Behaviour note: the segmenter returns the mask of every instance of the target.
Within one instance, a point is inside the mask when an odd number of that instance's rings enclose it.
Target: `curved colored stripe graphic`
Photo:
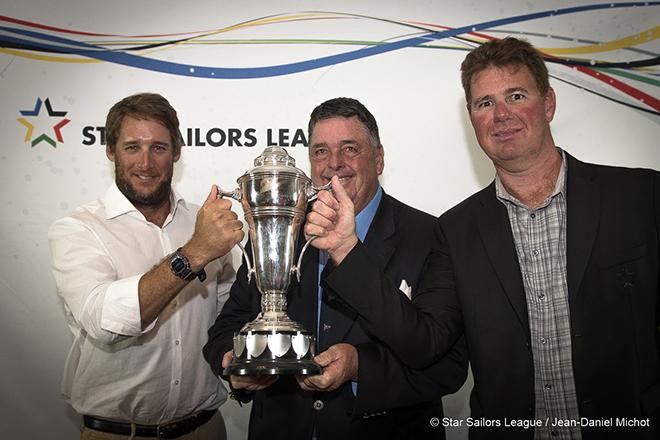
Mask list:
[[[0,26],[0,53],[44,61],[78,63],[107,62],[168,74],[201,78],[236,79],[263,78],[298,73],[408,48],[469,50],[485,41],[498,38],[484,33],[490,29],[527,21],[589,11],[660,6],[660,1],[596,4],[571,7],[515,16],[454,28],[428,23],[391,20],[360,15],[333,12],[313,11],[263,17],[219,29],[152,35],[140,35],[126,36],[64,29],[0,15],[0,21],[16,26]],[[605,42],[571,41],[582,44],[572,47],[560,47],[540,49],[547,57],[547,61],[570,65],[587,76],[623,93],[633,100],[633,105],[644,110],[649,106],[654,113],[660,114],[660,100],[631,84],[639,82],[658,88],[658,82],[648,80],[648,76],[658,73],[648,69],[660,65],[660,55],[635,47],[660,38],[660,25],[632,35]],[[255,44],[259,43],[349,45],[361,45],[365,47],[336,54],[284,64],[244,68],[217,67],[178,63],[152,58],[146,55],[183,44]],[[243,28],[298,21],[335,19],[362,19],[375,20],[410,27],[411,33],[391,37],[389,41],[323,40],[264,39],[260,40],[209,40],[209,38]],[[608,53],[623,50],[638,54],[636,59],[615,62],[578,59],[571,56],[585,54]],[[635,74],[617,76],[630,80],[630,84],[606,74],[604,69],[617,67],[628,73],[635,69]],[[97,41],[77,41],[71,37],[95,37]],[[559,35],[558,39],[571,39]],[[66,35],[54,35],[43,31]],[[639,59],[639,53],[647,58]]]
[[[568,48],[539,48],[541,51],[555,55],[569,55],[593,53],[606,52],[614,50],[626,48],[646,43],[656,39],[660,36],[660,25],[659,25],[634,35],[604,43],[594,44],[583,46]]]

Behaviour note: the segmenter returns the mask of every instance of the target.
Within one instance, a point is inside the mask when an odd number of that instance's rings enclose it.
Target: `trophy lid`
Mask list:
[[[254,167],[246,172],[244,176],[256,174],[269,173],[292,173],[298,176],[303,176],[307,178],[306,174],[295,166],[295,159],[289,155],[285,149],[279,146],[269,146],[264,149],[261,155],[254,159]]]
[[[285,149],[279,146],[269,146],[264,150],[262,154],[255,158],[254,163],[255,167],[258,166],[265,166],[269,165],[280,166],[288,166],[295,167],[295,159],[291,157]]]

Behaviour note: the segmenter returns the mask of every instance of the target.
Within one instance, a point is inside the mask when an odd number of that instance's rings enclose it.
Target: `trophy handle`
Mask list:
[[[243,245],[241,243],[237,243],[237,245],[240,249],[244,258],[245,262],[247,266],[247,278],[248,284],[250,283],[252,275],[256,272],[254,268],[251,264],[249,258],[245,250]]]
[[[240,249],[242,253],[244,259],[247,266],[247,279],[249,285],[252,276],[255,272],[254,265],[252,265],[243,245],[241,243],[237,243],[237,245]],[[242,194],[240,188],[237,188],[232,191],[225,191],[218,187],[218,198],[229,197],[237,201],[241,202]]]
[[[331,182],[328,182],[328,183],[322,186],[318,187],[316,187],[312,185],[307,194],[308,199],[307,200],[308,203],[313,201],[316,200],[319,191],[324,190],[332,192],[331,186]],[[309,240],[305,246],[306,247],[308,243],[309,245]]]
[[[312,241],[319,237],[317,236],[311,236],[307,241],[303,247],[299,256],[297,263],[291,270],[291,272],[295,274],[298,281],[299,283],[301,279],[301,274],[300,269],[302,261],[303,256],[308,247]]]
[[[241,200],[242,194],[240,188],[237,188],[232,191],[226,191],[222,190],[218,185],[218,198],[226,197],[230,197],[235,200],[240,202]]]
[[[299,256],[297,263],[290,271],[295,274],[298,281],[300,283],[301,275],[300,269],[301,265],[303,256],[308,247],[314,239],[318,238],[318,236],[311,236],[307,241],[303,247]],[[318,194],[321,190],[332,191],[331,182],[328,182],[327,184],[317,187],[312,185],[307,193],[307,201],[308,203],[313,201],[317,199]]]

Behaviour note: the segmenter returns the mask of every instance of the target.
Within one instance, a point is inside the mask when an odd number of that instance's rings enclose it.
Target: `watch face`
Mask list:
[[[185,280],[190,281],[199,275],[191,271],[189,263],[184,255],[180,253],[180,249],[175,253],[170,262],[170,268],[174,275]]]
[[[179,272],[185,268],[185,263],[178,257],[176,257],[176,258],[172,260],[171,265],[172,269],[176,272]]]

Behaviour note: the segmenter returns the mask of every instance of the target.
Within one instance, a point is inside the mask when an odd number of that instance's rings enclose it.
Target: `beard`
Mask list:
[[[135,207],[148,207],[159,206],[169,200],[171,189],[171,177],[160,184],[153,193],[145,194],[140,194],[123,175],[116,171],[116,183],[119,190]]]

